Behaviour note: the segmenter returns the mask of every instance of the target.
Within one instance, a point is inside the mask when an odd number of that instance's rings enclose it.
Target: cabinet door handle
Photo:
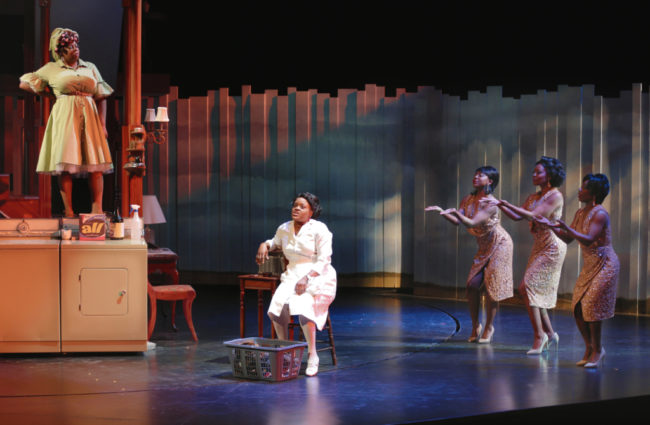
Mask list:
[[[119,296],[123,296],[126,295],[127,291],[125,290],[123,290],[119,292]]]

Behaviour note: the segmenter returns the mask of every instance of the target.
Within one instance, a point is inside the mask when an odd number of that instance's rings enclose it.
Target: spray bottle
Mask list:
[[[142,219],[139,216],[139,210],[140,206],[136,204],[130,205],[132,212],[133,210],[133,215],[131,225],[131,240],[141,240],[143,236],[144,227]]]

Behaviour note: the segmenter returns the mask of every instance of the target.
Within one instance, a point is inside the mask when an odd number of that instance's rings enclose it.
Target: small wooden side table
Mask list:
[[[258,336],[263,337],[263,323],[264,311],[262,291],[270,291],[272,297],[280,281],[280,278],[275,276],[267,276],[256,274],[251,274],[247,275],[239,275],[240,283],[240,337],[245,338],[245,304],[244,299],[246,290],[258,290]],[[275,328],[271,325],[271,338],[276,338]]]

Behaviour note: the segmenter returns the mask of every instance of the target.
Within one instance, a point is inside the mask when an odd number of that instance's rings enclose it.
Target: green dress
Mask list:
[[[28,83],[35,92],[42,93],[48,85],[56,97],[47,125],[41,147],[36,171],[40,173],[59,174],[65,172],[73,174],[83,174],[93,172],[107,173],[113,171],[113,166],[109,147],[104,132],[95,101],[103,99],[114,91],[102,78],[94,64],[79,59],[77,69],[69,67],[60,59],[55,62],[50,62],[34,72],[23,75],[20,80]]]

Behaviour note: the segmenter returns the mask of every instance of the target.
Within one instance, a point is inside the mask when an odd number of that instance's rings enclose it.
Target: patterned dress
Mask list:
[[[472,278],[483,270],[483,283],[490,298],[496,302],[513,296],[513,278],[512,273],[513,251],[513,243],[511,237],[500,224],[500,212],[498,208],[492,207],[494,212],[487,221],[477,227],[467,228],[468,232],[477,238],[478,250],[474,258],[467,281],[468,285]],[[470,195],[463,199],[460,208],[468,218],[472,218],[482,207],[476,196]]]
[[[551,229],[531,222],[530,227],[534,240],[533,248],[528,261],[524,277],[526,289],[530,305],[534,307],[549,309],[556,307],[557,293],[562,267],[567,248],[566,243],[560,239]],[[558,190],[555,187],[542,196],[539,192],[529,196],[524,204],[525,209],[532,211]],[[562,201],[555,210],[550,213],[548,217],[552,222],[561,219],[563,203]]]
[[[280,317],[284,306],[288,305],[290,315],[301,315],[314,322],[321,331],[327,319],[329,305],[335,299],[337,279],[336,270],[331,266],[332,244],[332,234],[324,223],[311,219],[300,228],[297,236],[294,231],[293,220],[279,226],[273,239],[266,241],[270,250],[281,248],[288,263],[286,270],[281,276],[281,283],[273,295],[268,312]],[[309,279],[305,292],[299,295],[295,292],[296,283],[311,271],[315,271],[320,275]]]
[[[572,305],[573,312],[578,303],[580,303],[584,320],[588,322],[605,320],[614,316],[618,279],[620,267],[618,258],[612,247],[610,227],[608,224],[597,239],[589,246],[581,244],[581,248],[584,263],[573,292]],[[580,233],[588,234],[591,219],[597,211],[606,211],[601,205],[597,205],[590,210],[583,208],[577,211],[572,227]]]
[[[67,172],[74,174],[93,172],[111,172],[113,168],[110,150],[103,129],[96,105],[95,99],[102,99],[111,94],[113,90],[102,78],[94,64],[79,59],[77,69],[71,68],[60,59],[55,62],[49,62],[35,72],[23,75],[20,80],[29,84],[36,93],[41,93],[49,86],[57,98],[50,115],[42,142],[37,168],[38,173],[59,174]]]

